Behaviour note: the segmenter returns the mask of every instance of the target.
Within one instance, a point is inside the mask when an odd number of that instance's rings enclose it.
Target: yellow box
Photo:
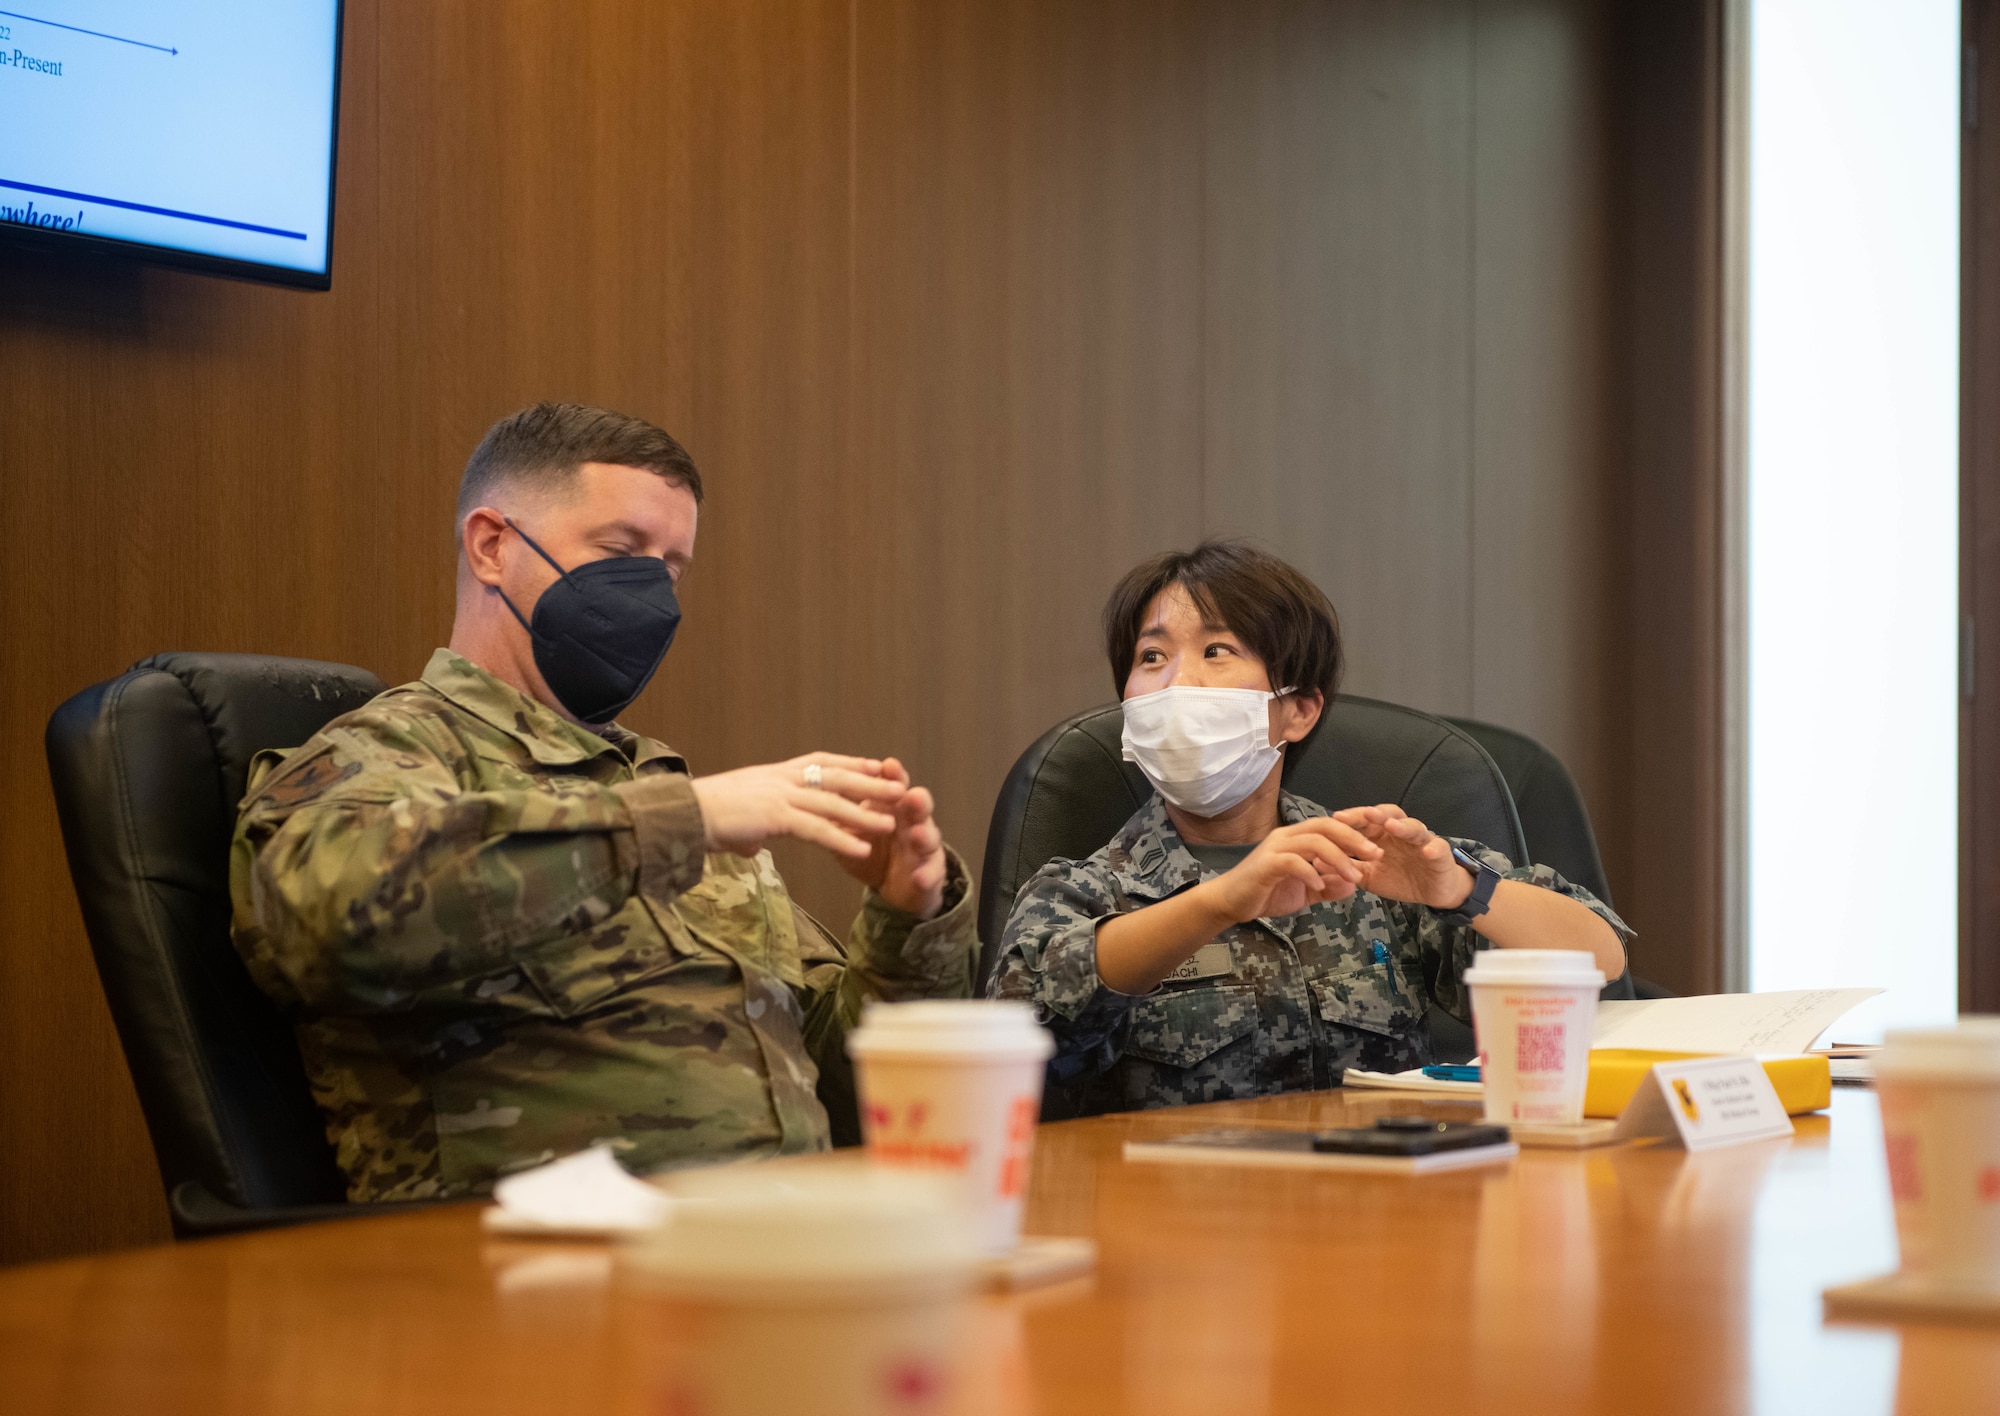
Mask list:
[[[1615,1117],[1621,1114],[1655,1064],[1692,1058],[1709,1054],[1625,1049],[1592,1049],[1584,1108],[1586,1117]],[[1831,1103],[1831,1082],[1828,1058],[1820,1055],[1780,1055],[1759,1058],[1787,1114],[1798,1115],[1823,1110]]]

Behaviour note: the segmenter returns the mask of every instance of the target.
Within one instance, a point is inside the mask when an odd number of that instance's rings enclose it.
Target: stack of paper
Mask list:
[[[1483,1098],[1482,1082],[1448,1080],[1426,1077],[1421,1068],[1397,1073],[1382,1073],[1350,1068],[1344,1074],[1344,1086],[1352,1087],[1427,1093],[1432,1095]]]
[[[1735,1055],[1806,1052],[1817,1038],[1854,1007],[1884,991],[1878,988],[1850,988],[1711,995],[1679,998],[1603,1001],[1598,1007],[1593,1047]]]
[[[1648,1000],[1612,1000],[1599,1002],[1592,1048],[1722,1055],[1799,1054],[1808,1050],[1814,1041],[1852,1008],[1884,991],[1876,987],[1714,995]],[[1474,1098],[1482,1095],[1481,1083],[1427,1078],[1419,1070],[1390,1074],[1354,1069],[1346,1072],[1345,1085]]]

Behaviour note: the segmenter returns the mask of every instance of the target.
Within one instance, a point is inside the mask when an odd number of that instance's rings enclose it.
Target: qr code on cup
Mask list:
[[[1520,1023],[1517,1035],[1517,1071],[1521,1073],[1554,1072],[1564,1071],[1565,1059],[1564,1035],[1565,1023]]]

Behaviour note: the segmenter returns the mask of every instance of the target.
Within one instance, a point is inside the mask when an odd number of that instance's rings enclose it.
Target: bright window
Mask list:
[[[1748,948],[1753,989],[1872,984],[1892,990],[1836,1030],[1844,1038],[1954,1015],[1957,1001],[1958,436],[1960,0],[1749,0],[1748,113],[1747,644]]]

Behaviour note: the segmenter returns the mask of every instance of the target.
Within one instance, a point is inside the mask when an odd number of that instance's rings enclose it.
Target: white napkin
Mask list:
[[[501,1180],[494,1189],[495,1204],[483,1213],[482,1224],[488,1232],[585,1236],[608,1236],[646,1231],[665,1220],[673,1207],[669,1196],[626,1173],[607,1146],[598,1146]]]

